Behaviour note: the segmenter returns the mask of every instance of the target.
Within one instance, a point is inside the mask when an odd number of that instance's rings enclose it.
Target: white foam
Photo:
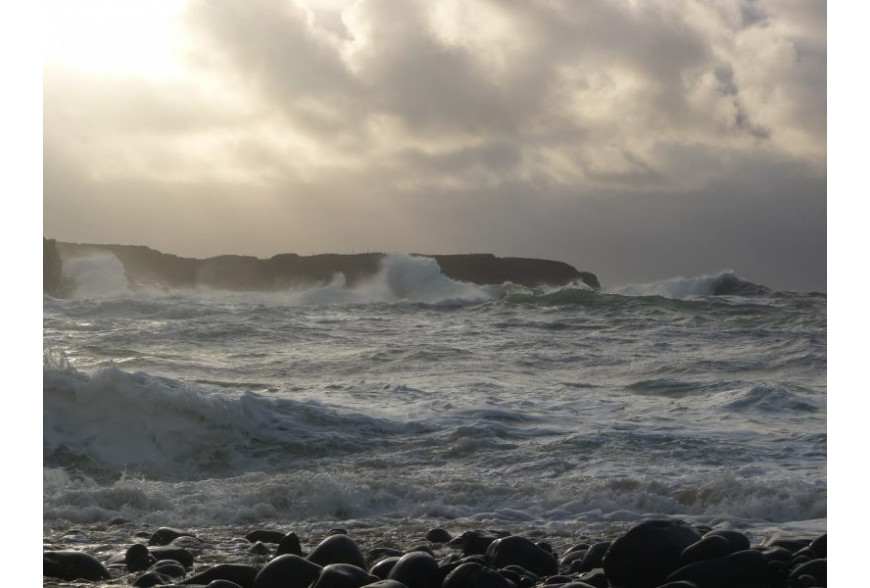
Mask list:
[[[661,296],[671,298],[685,298],[707,296],[713,295],[717,286],[725,280],[732,280],[736,282],[744,282],[732,271],[728,270],[714,275],[705,275],[693,277],[676,277],[659,281],[647,283],[628,285],[613,289],[611,293],[629,296]]]
[[[63,261],[62,270],[63,278],[75,284],[74,291],[74,296],[81,298],[111,298],[125,295],[130,291],[125,270],[123,265],[114,254],[107,252],[101,252],[86,256]]]

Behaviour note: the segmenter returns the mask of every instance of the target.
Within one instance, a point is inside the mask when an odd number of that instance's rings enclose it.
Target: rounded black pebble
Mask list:
[[[561,584],[559,588],[597,588],[580,580],[574,580],[568,583]]]
[[[657,586],[678,566],[680,555],[685,548],[701,539],[701,534],[684,522],[677,520],[662,519],[642,522],[631,529],[624,535],[614,540],[604,557],[602,562],[604,571],[611,585],[616,586]]]
[[[803,574],[791,583],[796,588],[818,588],[822,586],[813,576],[807,574]]]
[[[426,534],[425,539],[433,543],[439,544],[448,543],[452,538],[451,534],[446,530],[442,528],[434,528],[429,530]]]
[[[730,554],[720,559],[697,562],[683,567],[668,576],[665,582],[673,582],[683,580],[693,582],[705,588],[766,588],[770,583],[772,572],[763,554],[756,550],[746,550]]]
[[[731,553],[739,551],[744,551],[750,549],[750,541],[748,537],[741,532],[731,529],[717,529],[707,533],[703,536],[704,538],[714,536],[724,537],[728,541],[731,546]]]
[[[276,555],[292,554],[300,556],[303,556],[300,539],[299,539],[295,532],[290,532],[285,535],[279,540]]]
[[[580,551],[587,551],[592,546],[587,543],[579,543],[571,546],[565,551],[565,555],[573,552]]]
[[[513,588],[512,583],[493,570],[479,563],[473,562],[469,562],[459,566],[449,573],[442,582],[441,588]]]
[[[138,543],[130,546],[125,553],[125,559],[126,567],[129,572],[137,572],[147,570],[151,565],[157,561],[150,553],[147,546]]]
[[[173,578],[182,578],[186,573],[185,567],[175,560],[165,559],[167,560],[161,560],[152,565],[149,571],[154,571]]]
[[[381,580],[369,574],[363,569],[355,565],[344,563],[338,563],[336,564],[330,564],[324,567],[319,576],[313,585],[313,588],[360,588],[365,585]]]
[[[543,586],[560,585],[566,584],[572,581],[574,578],[570,576],[566,575],[553,575],[546,578],[541,585]]]
[[[383,579],[388,579],[390,573],[396,564],[401,558],[401,556],[388,556],[380,560],[369,568],[369,572],[376,577]]]
[[[588,584],[596,588],[608,588],[609,583],[603,570],[599,568],[584,573],[580,575],[579,580]]]
[[[818,582],[820,586],[827,586],[827,560],[823,558],[811,560],[793,568],[789,577],[791,579],[796,579],[803,575],[807,575],[811,576]]]
[[[367,565],[367,569],[371,569],[375,564],[384,559],[392,557],[396,557],[397,559],[405,555],[405,552],[396,549],[384,547],[378,547],[370,550],[365,554],[365,560]]]
[[[322,566],[326,566],[332,564],[350,564],[365,570],[366,566],[365,559],[354,541],[346,535],[342,534],[335,534],[326,538],[311,551],[307,556],[308,560]]]
[[[826,533],[815,539],[810,543],[809,548],[817,558],[827,558],[827,535]]]
[[[793,554],[783,547],[772,547],[770,548],[763,548],[761,552],[769,562],[778,561],[788,563],[791,559]]]
[[[257,529],[245,535],[245,539],[252,543],[260,542],[278,544],[284,538],[286,534],[279,531]]]
[[[701,588],[693,582],[684,580],[682,581],[670,582],[661,585],[656,588]]]
[[[790,552],[795,553],[801,549],[807,547],[812,541],[805,539],[796,539],[778,536],[774,536],[764,541],[763,544],[766,547],[782,547],[789,550]]]
[[[548,576],[558,573],[558,563],[555,556],[550,552],[544,550],[537,546],[529,540],[520,536],[507,536],[493,541],[487,549],[486,555],[497,569],[511,564],[518,565],[540,576]]]
[[[409,588],[400,582],[394,580],[390,580],[380,580],[376,582],[363,586],[362,588]]]
[[[110,579],[110,575],[106,567],[94,557],[86,553],[74,551],[44,551],[43,556],[43,575],[69,581],[79,579],[94,581]]]
[[[266,546],[263,542],[257,541],[247,548],[248,552],[255,555],[269,555],[271,552],[270,548]]]
[[[272,559],[261,568],[254,579],[254,588],[307,588],[320,574],[323,567],[295,554],[285,554]]]
[[[151,588],[152,586],[161,585],[172,584],[174,580],[171,576],[155,571],[148,571],[137,578],[132,584],[138,588]]]
[[[222,580],[218,579],[220,580],[215,580],[211,582],[207,585],[207,588],[243,588],[236,583],[226,580]]]
[[[244,588],[253,588],[254,580],[259,570],[253,566],[241,564],[217,564],[192,576],[180,584],[186,585],[195,584],[206,585],[215,580],[227,580],[235,583]]]
[[[579,571],[583,564],[583,560],[587,552],[583,550],[578,551],[573,551],[566,554],[559,560],[559,564],[560,568],[569,569],[569,568],[574,571]]]
[[[448,546],[462,548],[462,555],[471,555],[484,554],[491,543],[499,537],[495,535],[476,530],[468,530],[463,532],[460,536],[454,538],[447,543]]]
[[[167,545],[177,538],[182,536],[196,538],[196,536],[189,532],[167,527],[160,527],[150,537],[148,541],[148,545],[153,545],[162,546]]]
[[[409,553],[400,558],[393,567],[386,578],[401,582],[409,588],[439,588],[443,579],[436,559],[427,553],[417,551]]]
[[[684,549],[681,553],[679,561],[680,567],[696,562],[716,559],[723,557],[732,553],[732,545],[727,538],[720,535],[708,535]]]
[[[595,568],[602,567],[603,558],[612,543],[611,541],[604,541],[602,542],[598,542],[590,546],[583,559],[583,563],[577,571],[583,572],[591,570]]]
[[[187,568],[193,567],[194,558],[192,553],[186,549],[174,547],[155,547],[149,549],[151,555],[158,561],[168,559],[177,561]]]

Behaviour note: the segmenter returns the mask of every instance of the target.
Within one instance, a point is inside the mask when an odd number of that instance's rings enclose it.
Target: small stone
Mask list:
[[[437,544],[443,544],[449,542],[452,538],[451,534],[446,530],[442,528],[433,528],[428,531],[425,537],[427,541]]]

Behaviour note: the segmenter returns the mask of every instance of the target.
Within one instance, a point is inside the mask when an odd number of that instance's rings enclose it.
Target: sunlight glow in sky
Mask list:
[[[183,35],[178,22],[184,4],[175,0],[44,0],[46,20],[44,60],[46,64],[63,66],[99,74],[169,78],[184,75],[184,68],[179,62],[177,53],[183,42]]]
[[[776,287],[825,288],[827,5],[786,0],[613,0],[512,2],[492,0],[247,0],[243,2],[199,0],[50,0],[45,3],[44,102],[44,235],[66,241],[141,244],[185,256],[366,251],[453,253],[473,251],[558,259],[599,274],[606,284],[735,271],[740,276]]]

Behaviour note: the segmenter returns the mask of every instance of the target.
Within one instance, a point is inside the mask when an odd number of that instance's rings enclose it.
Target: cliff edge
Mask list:
[[[338,273],[344,274],[347,284],[351,286],[372,277],[380,270],[384,253],[300,255],[287,253],[264,259],[248,256],[226,255],[202,259],[186,258],[164,253],[144,246],[80,244],[44,240],[53,243],[59,259],[51,258],[44,252],[44,282],[54,284],[55,264],[59,283],[59,261],[110,251],[122,263],[131,286],[156,285],[168,287],[193,287],[200,286],[239,291],[273,291],[328,283]],[[528,287],[565,285],[574,282],[581,282],[594,289],[601,289],[595,274],[579,271],[567,263],[551,260],[507,257],[501,258],[491,254],[432,255],[413,254],[436,259],[444,275],[452,279],[482,285],[510,282]]]

